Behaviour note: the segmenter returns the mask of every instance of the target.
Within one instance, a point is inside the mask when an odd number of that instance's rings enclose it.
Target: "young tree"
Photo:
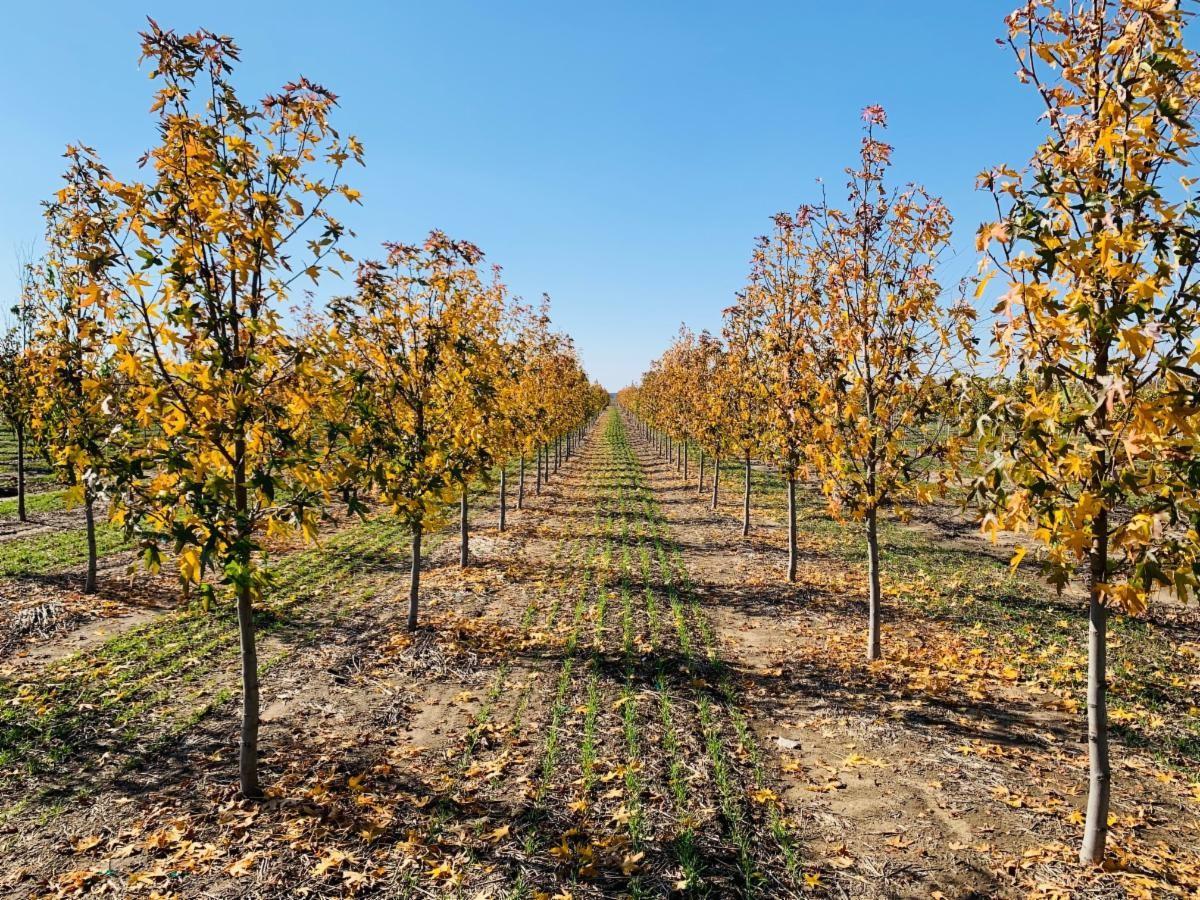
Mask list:
[[[736,305],[724,311],[724,324],[722,332],[726,349],[720,374],[727,401],[725,421],[730,443],[740,454],[743,464],[743,509],[742,536],[749,536],[751,517],[752,458],[763,449],[761,440],[765,407],[764,384],[756,374],[759,368],[760,336],[744,306]]]
[[[327,209],[331,198],[357,199],[357,192],[339,183],[346,161],[362,159],[356,140],[339,138],[329,122],[335,95],[303,78],[254,105],[241,101],[230,78],[239,53],[231,39],[205,31],[180,36],[151,22],[142,36],[142,53],[159,85],[152,108],[160,141],[142,160],[152,176],[148,182],[120,182],[85,149],[72,150],[76,166],[66,187],[83,201],[64,227],[102,231],[105,252],[75,256],[91,278],[95,304],[114,325],[110,341],[115,365],[126,381],[138,439],[134,470],[115,512],[141,539],[147,565],[157,567],[167,546],[174,548],[182,577],[212,595],[207,579],[214,573],[235,597],[239,633],[243,708],[239,752],[239,785],[244,797],[261,797],[258,769],[259,683],[254,613],[264,585],[260,540],[263,531],[297,526],[311,537],[333,476],[321,470],[307,438],[326,381],[322,365],[285,328],[282,313],[289,290],[300,277],[315,281],[338,250],[344,229]]]
[[[499,267],[493,266],[491,283],[482,284],[477,296],[469,297],[473,301],[468,307],[467,339],[474,342],[474,356],[464,384],[471,389],[456,396],[460,403],[458,418],[460,425],[458,453],[462,462],[458,474],[460,485],[460,566],[465,568],[470,565],[469,530],[470,482],[477,477],[488,479],[493,465],[500,461],[502,485],[504,476],[503,467],[509,434],[500,395],[503,384],[513,376],[504,341],[505,318],[507,310],[507,291],[500,279]]]
[[[556,467],[560,464],[574,430],[587,418],[592,400],[592,388],[579,362],[571,339],[563,335],[552,335],[551,352],[545,357],[542,372],[545,416],[543,433],[547,443],[552,449]]]
[[[997,201],[998,220],[981,228],[979,241],[992,265],[1008,285],[996,308],[995,346],[1001,371],[1017,375],[1024,389],[999,392],[981,423],[980,458],[991,461],[977,484],[977,495],[988,503],[987,526],[1027,531],[1043,546],[1045,570],[1059,588],[1076,578],[1077,564],[1084,563],[1088,602],[1088,730],[1090,781],[1081,862],[1096,863],[1104,856],[1111,784],[1106,709],[1106,626],[1111,608],[1138,615],[1154,591],[1194,592],[1197,582],[1200,471],[1195,462],[1200,419],[1194,402],[1200,383],[1197,229],[1200,224],[1191,177],[1180,178],[1194,155],[1198,57],[1184,45],[1185,14],[1179,3],[1102,0],[1033,0],[1008,17],[1008,44],[1019,61],[1021,82],[1033,85],[1046,109],[1047,135],[1024,174],[1002,167],[980,176]]]
[[[944,414],[945,387],[954,365],[971,344],[972,311],[961,305],[945,308],[935,273],[941,252],[948,244],[952,219],[944,204],[914,184],[895,190],[885,183],[893,149],[876,136],[887,124],[881,106],[864,110],[865,131],[858,167],[848,169],[848,196],[845,210],[824,203],[805,212],[810,231],[808,263],[815,288],[809,357],[816,363],[816,421],[809,445],[809,461],[821,478],[832,514],[863,522],[868,553],[869,599],[867,659],[880,658],[881,589],[878,523],[880,509],[890,504],[903,517],[906,503],[925,500],[935,484],[930,475],[930,462],[948,453],[952,418]]]
[[[16,442],[16,484],[18,521],[27,522],[26,495],[26,459],[31,424],[36,396],[34,380],[34,351],[32,347],[32,320],[30,306],[32,286],[32,267],[23,265],[21,299],[12,311],[17,321],[0,336],[0,417],[12,429]]]
[[[530,337],[531,345],[529,362],[522,380],[526,383],[527,425],[526,446],[535,456],[536,474],[535,492],[540,495],[543,484],[550,476],[551,450],[556,444],[562,426],[564,397],[569,396],[569,389],[564,388],[563,377],[576,365],[572,343],[569,337],[549,330],[549,298],[544,296],[540,312],[534,319]]]
[[[537,489],[540,494],[541,474],[540,451],[548,415],[545,402],[546,394],[544,387],[548,363],[553,351],[554,336],[550,333],[549,298],[544,295],[538,311],[526,310],[515,340],[516,377],[509,386],[511,394],[507,404],[513,421],[515,445],[519,458],[517,509],[523,509],[526,486],[526,460],[532,454],[537,460]]]
[[[711,508],[716,511],[718,504],[721,460],[731,444],[730,422],[733,417],[731,389],[733,385],[726,377],[726,352],[719,339],[703,331],[698,337],[689,367],[694,374],[696,411],[694,431],[703,464],[704,453],[708,453],[712,461],[713,477],[711,496]]]
[[[522,393],[522,376],[527,368],[529,347],[524,317],[527,311],[518,306],[513,312],[511,332],[506,337],[503,344],[501,374],[496,391],[497,412],[491,441],[495,457],[499,462],[499,504],[497,530],[502,533],[506,530],[508,500],[507,469],[513,455],[520,455],[522,463],[519,478],[523,479],[522,427],[526,410]],[[518,503],[522,502],[523,483],[518,485]]]
[[[84,593],[94,593],[97,588],[96,504],[103,500],[112,501],[118,479],[135,470],[127,458],[128,435],[123,407],[126,381],[119,373],[111,352],[115,319],[106,309],[104,298],[112,286],[101,262],[114,253],[104,215],[92,215],[99,194],[95,179],[98,170],[87,151],[70,147],[66,183],[46,209],[46,257],[29,271],[27,309],[36,342],[36,351],[16,361],[34,380],[30,421],[62,482],[68,486],[68,502],[84,506],[87,553]]]
[[[685,326],[681,326],[674,340],[660,358],[657,387],[659,392],[659,416],[671,442],[668,446],[668,453],[672,455],[678,471],[682,471],[685,483],[689,480],[689,445],[695,441],[703,414],[701,402],[702,382],[697,336]]]
[[[798,562],[796,522],[796,485],[801,476],[816,423],[813,409],[816,387],[812,349],[818,343],[812,332],[815,325],[813,271],[806,263],[805,239],[809,224],[805,210],[794,216],[781,213],[774,218],[775,228],[771,235],[760,238],[755,248],[749,284],[727,317],[744,317],[744,324],[755,336],[759,351],[751,357],[757,364],[756,377],[766,401],[763,408],[764,446],[782,471],[787,486],[788,582],[795,582]]]
[[[483,253],[473,245],[434,230],[423,245],[388,244],[386,261],[361,264],[354,296],[331,301],[330,308],[341,384],[338,393],[345,398],[351,470],[367,481],[410,530],[412,539],[408,626],[411,632],[418,624],[422,537],[445,516],[445,505],[462,496],[463,486],[478,464],[479,407],[492,389],[488,342],[493,340],[502,305],[478,273]]]

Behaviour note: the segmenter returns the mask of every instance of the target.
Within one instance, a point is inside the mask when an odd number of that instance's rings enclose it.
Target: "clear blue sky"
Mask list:
[[[368,167],[355,175],[365,203],[345,219],[360,235],[350,250],[366,255],[383,240],[416,240],[433,226],[481,245],[517,292],[530,299],[551,293],[556,323],[575,337],[588,370],[613,390],[635,378],[682,322],[713,329],[744,278],[753,237],[767,229],[770,214],[813,198],[818,176],[836,190],[857,151],[861,107],[881,102],[888,110],[898,178],[921,181],[946,199],[957,219],[956,256],[942,267],[948,285],[974,267],[973,233],[988,212],[973,177],[988,164],[1025,162],[1039,135],[1035,98],[1013,77],[1014,61],[995,41],[1015,0],[844,0],[840,2],[607,2],[603,3],[377,2],[67,2],[10,3],[0,64],[0,291],[6,308],[14,288],[17,248],[38,240],[40,202],[56,189],[64,143],[80,140],[96,147],[118,175],[132,175],[136,158],[152,143],[151,84],[137,65],[137,33],[147,14],[180,31],[203,27],[234,36],[244,52],[238,82],[246,95],[257,97],[301,73],[324,84],[342,97],[336,126],[364,141]]]

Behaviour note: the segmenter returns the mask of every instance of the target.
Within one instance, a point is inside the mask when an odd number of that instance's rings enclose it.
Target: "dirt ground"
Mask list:
[[[406,570],[388,533],[353,567],[317,583],[300,622],[264,633],[262,766],[269,799],[253,804],[236,796],[237,709],[233,658],[191,679],[173,676],[151,694],[126,691],[119,657],[103,657],[99,709],[84,712],[105,752],[38,731],[41,682],[77,678],[83,655],[72,642],[109,645],[104,617],[26,645],[5,676],[14,691],[0,766],[0,844],[7,859],[0,890],[12,897],[120,896],[209,898],[305,896],[582,898],[620,896],[791,897],[1196,896],[1198,812],[1195,775],[1160,766],[1149,752],[1118,746],[1111,864],[1106,871],[1082,870],[1073,862],[1087,774],[1081,715],[1052,694],[1033,692],[1009,665],[938,620],[889,607],[883,662],[866,664],[864,578],[805,534],[800,581],[782,584],[783,529],[764,521],[743,539],[734,498],[717,512],[613,412],[602,416],[575,457],[497,533],[492,508],[482,505],[475,519],[471,568],[459,569],[455,540],[440,543],[427,561],[421,627],[414,635],[404,629]],[[154,711],[155,703],[180,705],[169,719]]]
[[[1196,776],[1163,766],[1149,753],[1117,745],[1110,863],[1107,872],[1081,871],[1073,860],[1081,831],[1087,772],[1086,722],[1081,710],[1068,711],[1057,696],[1024,688],[1004,658],[992,658],[948,626],[892,599],[884,629],[885,661],[865,662],[866,576],[831,557],[824,542],[801,533],[798,584],[781,583],[786,564],[786,531],[780,522],[756,520],[750,537],[740,535],[740,484],[717,512],[677,470],[643,445],[643,457],[685,554],[703,604],[717,626],[723,652],[745,680],[755,733],[772,754],[785,801],[801,823],[815,856],[836,871],[837,892],[853,896],[1076,896],[1196,896],[1200,814]],[[918,517],[911,528],[971,553],[1009,556],[944,509]]]

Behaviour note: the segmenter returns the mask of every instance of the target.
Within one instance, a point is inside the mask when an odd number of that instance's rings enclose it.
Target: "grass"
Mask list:
[[[223,605],[206,614],[191,608],[170,613],[120,634],[91,649],[48,665],[35,683],[0,680],[0,765],[5,771],[0,787],[25,791],[25,799],[0,817],[9,821],[32,797],[49,798],[59,795],[65,785],[96,784],[94,770],[108,760],[125,768],[142,764],[231,699],[230,675],[239,654],[232,610]],[[405,530],[390,516],[353,524],[325,539],[322,544],[268,562],[269,586],[257,619],[261,653],[265,636],[277,634],[286,646],[261,661],[260,670],[264,674],[288,658],[298,644],[312,642],[321,632],[320,625],[336,624],[376,596],[375,573],[384,570],[402,572],[407,565],[408,540]],[[320,602],[336,590],[342,601],[333,606]]]
[[[798,848],[773,791],[769,790],[770,778],[746,716],[739,708],[735,688],[717,652],[715,634],[701,608],[683,562],[681,548],[670,540],[666,522],[650,495],[643,497],[644,514],[651,525],[659,576],[666,589],[677,640],[690,677],[695,681],[703,675],[717,681],[719,702],[702,693],[697,700],[698,720],[718,796],[718,803],[737,856],[744,894],[752,897],[766,882],[762,864],[764,848],[754,835],[745,800],[746,780],[765,797],[768,827],[790,883],[799,884],[803,877]],[[677,739],[672,724],[670,705],[665,696],[660,698],[660,716],[664,733],[663,748],[668,760],[668,778],[677,806],[686,796],[686,787],[680,783]],[[676,854],[685,873],[694,862],[694,847],[686,831],[679,836]],[[738,773],[726,745],[731,742],[739,749],[737,756],[749,761],[749,772]],[[654,560],[648,550],[641,559],[642,578],[649,580]],[[664,686],[661,670],[657,682],[660,692]],[[703,651],[704,662],[696,660],[696,652]],[[726,722],[731,733],[728,737],[722,721]]]
[[[544,805],[565,779],[556,775],[565,765],[578,764],[579,815],[596,823],[618,823],[627,845],[626,858],[639,859],[643,850],[660,844],[669,849],[687,885],[702,886],[704,871],[696,829],[704,813],[703,789],[695,783],[695,760],[689,760],[678,733],[700,727],[680,725],[663,656],[661,611],[671,572],[669,555],[662,545],[663,526],[621,422],[613,415],[603,433],[599,477],[588,485],[595,498],[590,535],[572,590],[576,597],[576,612],[563,649],[563,658],[552,693],[535,794],[537,804]],[[667,803],[677,827],[666,837],[649,833],[648,803]],[[636,864],[624,872],[625,891],[632,896],[655,896],[657,889]],[[618,776],[621,786],[620,801],[611,790],[598,797],[598,767],[602,759],[609,760],[605,781]],[[581,620],[591,622],[591,652],[582,666],[578,652]],[[661,794],[655,787],[661,769],[648,766],[647,754],[664,751],[667,757]],[[648,744],[643,735],[646,724],[663,725],[664,744]],[[679,615],[685,645],[693,641],[686,615]],[[651,679],[654,703],[645,702],[642,675]],[[571,709],[582,714],[577,732],[566,725]],[[536,842],[538,846],[555,846],[560,841],[549,834]],[[697,707],[692,696],[680,708],[692,716]],[[606,705],[614,711],[613,727],[603,725]],[[593,802],[602,807],[619,802],[619,809],[589,811]],[[738,791],[738,773],[729,770],[731,790]],[[619,666],[611,668],[612,649],[619,651]],[[717,702],[713,716],[720,716],[724,704]],[[727,832],[726,819],[716,827]]]
[[[38,534],[27,537],[0,542],[0,577],[26,577],[42,575],[78,567],[87,561],[87,544],[86,529],[80,528]],[[96,525],[95,532],[98,558],[113,553],[126,546],[123,530],[101,523]]]
[[[123,726],[143,735],[154,720],[173,719],[168,701],[184,685],[195,683],[236,658],[237,639],[232,610],[224,606],[208,614],[191,609],[167,614],[154,621],[129,630],[88,651],[54,663],[41,673],[37,684],[0,681],[0,765],[19,765],[30,774],[51,774],[57,764],[96,749],[87,739],[98,727],[111,734],[114,727],[123,727],[109,752],[125,749],[130,735]],[[313,548],[285,557],[271,568],[272,582],[259,617],[259,637],[284,629],[301,627],[309,605],[335,584],[352,585],[366,573],[379,555],[404,545],[401,527],[388,521],[359,524],[329,539],[324,548]]]
[[[444,763],[451,777],[483,752],[485,734],[523,746],[532,726],[527,711],[534,692],[544,693],[536,744],[526,757],[532,792],[514,783],[502,794],[528,804],[515,814],[512,841],[532,856],[569,843],[573,852],[596,846],[605,872],[593,886],[613,887],[617,878],[628,896],[660,896],[667,878],[693,892],[763,894],[787,884],[774,843],[757,840],[755,811],[748,805],[747,791],[769,783],[769,771],[746,764],[761,759],[731,684],[711,692],[715,639],[686,578],[683,561],[621,421],[613,412],[584,481],[583,527],[557,544],[545,582],[512,613],[523,645],[545,637],[556,658],[540,678],[524,677],[518,692],[513,675],[523,663],[517,654],[500,659],[488,680],[479,707],[458,733]],[[211,613],[173,612],[47,668],[36,684],[0,683],[0,765],[7,774],[2,793],[11,799],[27,788],[43,811],[101,779],[99,771],[141,766],[231,701],[237,646],[231,611],[221,605]],[[352,524],[315,547],[272,561],[273,581],[259,621],[261,635],[274,636],[262,670],[279,665],[303,643],[317,639],[331,616],[351,616],[377,593],[383,569],[403,574],[408,537],[391,519]],[[459,831],[458,809],[445,797],[432,807],[424,842],[453,844]],[[497,896],[538,897],[547,870],[515,867]],[[454,865],[493,880],[497,858],[465,848]],[[554,866],[560,888],[589,880],[568,855]],[[414,872],[411,893],[448,887]],[[506,728],[495,728],[512,686],[512,717]],[[573,837],[546,833],[570,814]],[[739,868],[707,861],[711,855],[737,861]],[[344,603],[324,603],[332,594]]]
[[[1085,601],[1058,596],[1029,561],[1013,571],[1003,553],[950,538],[940,538],[925,529],[891,519],[881,522],[881,554],[886,620],[904,606],[943,623],[979,647],[1003,655],[1021,671],[1023,679],[1061,695],[1066,705],[1080,709],[1085,695],[1087,620]],[[1129,744],[1148,751],[1162,764],[1177,768],[1200,764],[1200,696],[1182,687],[1200,677],[1200,666],[1180,648],[1184,640],[1154,621],[1114,612],[1109,621],[1109,698],[1113,731]],[[851,571],[866,574],[866,542],[858,527],[832,519],[818,490],[804,484],[797,490],[798,528],[810,546]],[[752,521],[783,522],[786,508],[785,484],[778,474],[756,466],[752,474]],[[741,463],[723,465],[723,480],[739,477],[737,491],[724,494],[723,502],[740,522],[741,508]],[[936,513],[951,517],[955,510],[941,506]]]
[[[39,491],[35,493],[26,493],[26,513],[33,515],[62,510],[65,506],[66,491],[61,489]],[[0,499],[0,518],[16,518],[19,509],[16,496]]]
[[[558,676],[554,698],[551,707],[549,723],[543,749],[537,798],[541,801],[550,787],[557,763],[561,734],[568,710],[567,693],[571,685],[571,677],[576,661],[575,653],[580,631],[592,585],[591,560],[589,556],[577,594],[571,628],[564,647],[564,657]]]
[[[496,704],[503,692],[508,677],[512,668],[512,660],[505,660],[498,670],[480,707],[473,718],[473,723],[467,734],[460,767],[465,767],[470,761],[484,729],[490,724]],[[522,641],[527,636],[538,611],[538,603],[535,599],[527,607],[520,624],[520,634]]]
[[[15,493],[17,476],[17,445],[15,432],[5,424],[0,424],[0,489]],[[54,474],[43,456],[27,445],[25,454],[26,486],[31,495],[37,491],[44,491],[54,484]],[[14,515],[16,507],[14,499],[12,510]],[[0,510],[0,515],[6,514]]]

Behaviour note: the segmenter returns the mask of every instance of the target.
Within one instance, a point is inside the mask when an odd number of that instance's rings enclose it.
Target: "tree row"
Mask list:
[[[727,310],[720,336],[684,332],[638,383],[618,396],[669,456],[692,445],[712,460],[740,456],[748,470],[743,532],[749,529],[748,473],[752,456],[774,464],[788,485],[789,580],[796,577],[795,491],[798,480],[813,479],[834,515],[861,527],[868,558],[867,657],[879,658],[881,605],[879,518],[952,491],[992,534],[1008,529],[1025,536],[1014,565],[1031,545],[1052,585],[1082,584],[1088,599],[1088,741],[1091,777],[1081,861],[1098,862],[1104,854],[1111,778],[1106,713],[1107,623],[1111,610],[1140,616],[1153,598],[1193,602],[1200,574],[1200,205],[1192,174],[1200,80],[1196,52],[1184,44],[1187,15],[1177,3],[1158,0],[1029,0],[1007,18],[1006,44],[1043,108],[1044,139],[1021,170],[1001,165],[982,172],[977,186],[994,200],[995,218],[977,231],[978,273],[950,291],[940,281],[950,255],[951,215],[942,201],[917,185],[896,185],[888,177],[893,148],[880,138],[887,121],[882,107],[867,107],[858,161],[846,170],[844,197],[835,202],[824,192],[796,211],[775,215],[771,231],[756,242],[746,285]]]
[[[408,628],[417,628],[422,539],[459,508],[462,566],[469,563],[469,488],[500,473],[500,529],[505,527],[508,467],[517,465],[516,506],[550,477],[609,398],[582,370],[570,339],[552,330],[546,301],[534,308],[513,297],[478,247],[435,230],[419,243],[387,243],[377,258],[357,261],[351,290],[319,308],[288,305],[319,280],[354,262],[341,245],[350,233],[333,208],[361,202],[359,192],[344,182],[350,166],[363,164],[363,147],[333,127],[336,96],[304,78],[252,105],[239,98],[231,78],[239,51],[230,39],[203,31],[180,36],[151,22],[141,46],[158,86],[152,107],[159,140],[141,159],[142,180],[121,180],[86,146],[69,146],[63,184],[46,206],[44,256],[27,267],[14,327],[0,346],[0,408],[17,434],[22,460],[27,444],[45,454],[84,513],[89,550],[85,591],[96,590],[96,516],[125,529],[150,570],[175,565],[186,589],[208,606],[226,601],[235,606],[240,637],[243,708],[239,780],[245,797],[261,796],[258,772],[259,689],[254,610],[265,589],[264,540],[298,531],[313,541],[325,512],[338,503],[360,516],[377,507],[400,518],[412,535]]]

